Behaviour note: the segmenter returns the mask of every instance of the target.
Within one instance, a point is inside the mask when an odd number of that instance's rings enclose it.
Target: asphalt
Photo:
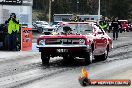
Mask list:
[[[41,34],[37,34],[37,36],[35,36],[33,40],[34,40],[33,44],[32,51],[19,51],[15,52],[7,51],[0,51],[1,54],[0,61],[0,88],[6,88],[2,86],[1,85],[8,86],[10,86],[7,88],[11,88],[11,86],[20,85],[14,88],[18,88],[63,88],[81,88],[81,87],[78,82],[78,78],[81,74],[81,67],[83,66],[81,62],[79,62],[76,64],[81,63],[80,65],[70,66],[65,66],[61,65],[60,59],[58,57],[54,58],[51,58],[51,63],[49,67],[43,66],[41,64],[40,54],[36,48],[36,38]],[[130,78],[131,80],[131,73],[130,75],[131,70],[132,54],[132,43],[131,39],[132,37],[131,32],[129,33],[125,33],[119,34],[119,36],[118,40],[114,40],[113,43],[113,50],[109,53],[109,57],[108,60],[104,61],[105,62],[94,63],[85,67],[85,69],[89,71],[90,75],[88,76],[91,78],[95,78],[100,79],[105,78],[109,79],[114,78]],[[115,88],[113,87],[100,87],[101,88]],[[109,34],[111,37],[112,39],[112,35],[110,32]],[[20,87],[18,87],[22,85],[20,84],[24,84],[24,86]],[[94,87],[94,88],[98,88],[98,87]],[[128,87],[124,87],[122,88],[126,88]],[[87,87],[90,88],[92,87]],[[26,82],[26,86],[25,84]]]
[[[5,59],[11,59],[19,57],[31,56],[40,55],[40,53],[39,53],[37,48],[36,47],[37,43],[36,45],[37,39],[41,34],[36,32],[34,32],[33,35],[33,39],[32,43],[33,41],[32,46],[32,50],[28,51],[15,51],[17,52],[13,51],[14,52],[10,51],[0,51],[1,55],[0,57],[0,61],[3,59],[7,60]],[[120,46],[121,45],[125,46],[123,45],[125,44],[128,45],[126,44],[131,44],[131,41],[128,40],[132,38],[132,36],[130,36],[130,33],[125,33],[127,32],[123,33],[119,33],[119,37],[118,40],[113,40],[113,48],[116,47]],[[112,39],[112,33],[108,33],[108,34]],[[124,35],[126,36],[121,36]],[[7,54],[8,52],[8,56]]]
[[[32,50],[28,51],[12,51],[14,52],[10,51],[0,51],[1,55],[0,56],[0,61],[2,61],[10,59],[20,58],[23,57],[21,58],[28,56],[26,57],[32,56],[32,57],[36,56],[40,56],[40,54],[38,50],[38,48],[36,48],[37,43],[36,45],[37,39],[41,34],[39,33],[35,33],[37,32],[33,33],[33,37]],[[132,37],[130,34],[131,33],[126,33],[127,32],[123,33],[119,33],[119,37],[118,40],[113,40],[113,48],[116,48],[114,47],[119,48],[117,47],[123,45],[123,47],[126,43],[126,45],[131,44],[132,44],[132,42],[128,39],[131,39]],[[108,34],[112,39],[112,33],[108,33]],[[127,34],[128,34],[130,35],[128,36]],[[126,36],[121,36],[124,35]]]
[[[109,58],[105,61],[91,64],[87,66],[84,66],[85,68],[89,73],[89,78],[92,79],[130,79],[131,81],[132,77],[131,71],[132,65],[132,43],[131,39],[132,37],[131,32],[129,33],[123,33],[119,34],[119,36],[118,40],[114,40],[113,43],[113,49],[109,54]],[[44,88],[63,88],[84,88],[80,86],[78,80],[77,80],[80,75],[81,77],[81,67],[83,66],[75,66],[77,67],[73,68],[70,70],[65,71],[62,73],[57,74],[53,76],[53,75],[45,79],[39,80],[30,84],[20,87],[21,88]],[[95,86],[89,86],[85,88],[132,88],[132,86],[118,87],[112,86],[108,87],[102,86],[101,87]],[[112,35],[110,32],[109,34],[111,37],[112,39]]]
[[[24,58],[22,59],[30,57],[34,58],[32,57],[36,57],[40,56],[40,52],[28,51],[15,51],[17,52],[13,51],[14,52],[10,51],[0,51],[0,62],[1,62],[9,60],[19,59]]]

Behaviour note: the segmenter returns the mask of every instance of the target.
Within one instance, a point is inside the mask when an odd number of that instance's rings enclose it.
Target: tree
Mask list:
[[[99,0],[60,0],[54,0],[54,2],[52,2],[52,17],[54,13],[63,14],[89,14],[93,15],[97,14],[98,10],[98,2]],[[122,19],[126,19],[131,16],[132,12],[132,0],[101,0],[99,1],[101,1],[101,15],[109,17],[116,16],[114,17],[118,17]],[[44,15],[44,17],[47,17],[49,5],[49,0],[34,0],[33,5],[33,10],[37,10],[41,11]],[[78,2],[80,3],[77,3]]]
[[[94,15],[98,13],[98,0],[87,0],[87,7],[89,7],[89,8],[88,11],[89,9],[89,14],[90,14]]]
[[[130,3],[130,0],[101,0],[101,12],[103,16],[107,16],[112,17],[112,16],[117,17],[120,19],[127,19],[129,14],[129,10],[130,6],[132,3]]]
[[[119,17],[121,19],[127,19],[129,7],[129,3],[125,0],[116,0],[114,4],[112,6],[112,14],[111,15]]]

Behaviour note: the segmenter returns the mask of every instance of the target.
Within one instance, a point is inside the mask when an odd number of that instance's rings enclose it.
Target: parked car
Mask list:
[[[53,30],[53,29],[49,24],[48,22],[44,21],[37,21],[33,23],[33,25],[34,29],[35,29],[41,33],[49,32],[48,31],[48,29],[50,33],[51,29]]]
[[[129,28],[128,24],[128,20],[117,20],[119,21],[121,25],[120,30],[120,32],[125,32],[125,31],[129,32],[130,31]]]
[[[37,21],[35,22],[37,26],[37,27],[41,27],[47,25],[49,25],[48,22],[44,21]]]
[[[85,63],[88,64],[92,63],[93,60],[100,61],[106,60],[108,55],[108,53],[112,48],[112,40],[105,32],[101,27],[92,22],[64,22],[58,30],[56,34],[57,35],[42,35],[38,38],[37,43],[37,48],[39,48],[39,52],[41,52],[41,57],[43,65],[44,64],[48,64],[50,59],[50,57],[54,57],[59,56],[63,57],[64,61],[69,62],[70,62],[77,57],[83,58],[85,59]],[[69,31],[66,31],[67,30]]]
[[[35,27],[32,23],[32,29],[33,31],[37,31],[37,27]]]

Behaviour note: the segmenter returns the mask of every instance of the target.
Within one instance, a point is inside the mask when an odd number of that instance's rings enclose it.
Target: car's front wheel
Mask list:
[[[87,64],[91,64],[93,60],[93,52],[91,51],[87,52],[85,54],[85,63]]]
[[[50,56],[45,54],[44,52],[41,52],[41,57],[42,63],[43,65],[48,64],[49,64]]]

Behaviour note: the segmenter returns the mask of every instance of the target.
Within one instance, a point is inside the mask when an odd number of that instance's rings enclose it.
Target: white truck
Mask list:
[[[84,21],[88,20],[92,20],[97,21],[98,19],[98,15],[82,15],[68,14],[54,14],[53,18],[54,16],[54,22],[57,21],[68,21],[68,22],[75,16],[79,18],[78,20],[81,19],[82,20],[86,20]],[[102,16],[101,14],[100,17]]]

